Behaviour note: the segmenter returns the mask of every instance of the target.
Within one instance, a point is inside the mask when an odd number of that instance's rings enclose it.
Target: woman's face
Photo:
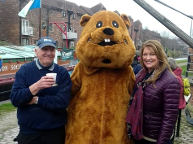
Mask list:
[[[158,60],[157,56],[151,47],[145,47],[143,53],[142,57],[143,61],[144,64],[148,71],[149,72],[150,72],[155,69],[158,65],[159,64],[159,60]]]

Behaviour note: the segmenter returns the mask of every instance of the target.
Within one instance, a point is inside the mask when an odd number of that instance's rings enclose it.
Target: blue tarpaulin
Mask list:
[[[2,66],[2,61],[0,57],[0,70]]]

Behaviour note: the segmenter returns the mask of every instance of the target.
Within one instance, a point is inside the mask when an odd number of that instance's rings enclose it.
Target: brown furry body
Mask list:
[[[126,123],[125,123],[129,99],[134,85],[134,75],[130,65],[135,53],[135,49],[129,35],[124,21],[115,13],[107,11],[103,11],[97,13],[91,17],[87,15],[82,17],[81,24],[85,27],[82,32],[81,36],[76,48],[77,55],[80,60],[80,63],[76,65],[71,77],[73,85],[72,90],[73,98],[68,109],[68,121],[66,129],[66,144],[124,144],[128,143],[126,128]],[[99,44],[103,39],[110,39],[114,44],[104,46]],[[113,27],[111,23],[116,21],[120,27]],[[96,28],[96,24],[102,21],[102,27]],[[104,35],[104,30],[112,29],[110,33]]]

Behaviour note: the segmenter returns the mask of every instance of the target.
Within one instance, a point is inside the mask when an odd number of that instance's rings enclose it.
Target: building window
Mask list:
[[[34,44],[37,44],[37,41],[39,40],[34,40]]]
[[[46,28],[46,22],[42,22],[42,29],[45,30]]]
[[[58,41],[56,41],[56,46],[58,49]]]
[[[72,18],[75,19],[76,18],[76,14],[74,13],[73,12]]]
[[[29,45],[29,39],[26,38],[22,38],[22,45]]]
[[[53,24],[51,22],[49,25],[49,31],[53,32]]]
[[[77,13],[78,18],[79,17],[82,17],[84,15],[80,13]]]
[[[28,33],[29,21],[30,20],[22,19],[22,34]]]
[[[66,17],[66,11],[62,11],[63,18],[64,17]]]
[[[75,44],[74,41],[70,41],[69,46],[69,48],[74,49],[75,48]]]

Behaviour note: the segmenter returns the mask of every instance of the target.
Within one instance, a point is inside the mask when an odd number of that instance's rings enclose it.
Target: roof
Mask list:
[[[96,5],[91,8],[91,10],[95,13],[102,10],[106,10],[106,9],[102,3],[100,3]]]
[[[1,59],[11,59],[26,58],[31,58],[35,57],[35,55],[34,50],[36,46],[35,45],[31,45],[21,46],[9,45],[11,46],[0,46],[0,55]],[[61,55],[59,54],[61,53],[57,52],[57,56]]]
[[[42,3],[44,7],[56,8],[62,11],[63,10],[69,10],[74,12],[75,13],[86,14],[86,13],[90,15],[92,15],[96,12],[102,10],[106,10],[106,9],[102,3],[100,3],[96,5],[91,8],[86,7],[81,5],[80,6],[73,2],[71,2],[67,0],[44,0]]]
[[[9,46],[0,46],[0,55],[2,59],[9,59],[20,58],[24,58],[35,57],[34,50],[35,46],[31,45],[25,46],[17,46],[11,45]]]
[[[80,6],[80,8],[85,12],[82,14],[86,14],[93,15],[94,11],[93,13],[91,9],[84,6]]]
[[[75,3],[69,1],[59,0],[44,0],[43,3],[44,6],[47,7],[53,8],[57,8],[61,10],[69,10],[74,12],[75,13],[79,13],[84,14],[88,12],[84,10],[86,9],[82,9],[81,6],[79,6]],[[92,14],[93,12],[89,10]]]

